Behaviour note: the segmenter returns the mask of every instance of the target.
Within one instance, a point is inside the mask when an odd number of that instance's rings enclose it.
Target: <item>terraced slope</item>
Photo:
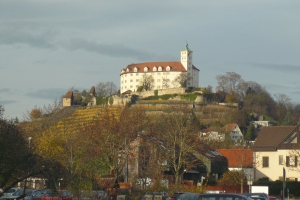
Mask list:
[[[187,101],[180,101],[158,100],[153,100],[155,101],[147,100],[140,100],[135,106],[141,106],[145,108],[146,112],[150,114],[153,113],[159,113],[164,112],[165,108],[171,106],[184,105],[191,109],[193,109],[196,115],[200,121],[204,124],[210,124],[214,122],[214,121],[218,121],[222,119],[227,112],[230,112],[237,109],[237,107],[231,106],[218,105],[204,104],[195,104],[191,102]]]
[[[80,130],[82,127],[90,125],[101,119],[104,115],[114,116],[118,119],[120,115],[120,107],[89,107],[84,109],[80,108],[79,108],[73,112],[70,116],[66,117],[59,121],[55,127],[56,131],[63,133],[71,133]]]

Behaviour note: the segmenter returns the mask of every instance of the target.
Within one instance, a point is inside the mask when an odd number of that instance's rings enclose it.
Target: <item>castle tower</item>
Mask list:
[[[188,47],[188,43],[186,43],[185,50],[184,48],[181,52],[181,62],[183,66],[184,66],[187,71],[187,87],[192,87],[194,85],[193,82],[194,72],[193,68],[192,57],[193,51],[191,51]]]

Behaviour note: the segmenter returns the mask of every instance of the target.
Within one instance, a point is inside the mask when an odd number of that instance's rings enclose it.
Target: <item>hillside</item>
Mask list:
[[[120,107],[108,107],[99,106],[95,107],[73,107],[74,111],[67,116],[66,114],[65,117],[61,117],[60,120],[51,128],[55,128],[58,132],[65,133],[71,133],[78,130],[80,128],[84,126],[88,126],[93,124],[96,121],[100,120],[104,115],[113,116],[117,118],[119,118],[120,114]]]
[[[153,113],[159,113],[163,112],[166,108],[167,107],[177,105],[185,105],[194,110],[195,113],[198,118],[201,122],[202,124],[207,125],[211,124],[215,121],[220,121],[227,112],[230,112],[237,109],[237,107],[235,106],[230,106],[213,104],[209,104],[195,103],[188,101],[182,101],[162,100],[139,100],[137,103],[132,106],[139,106],[143,107],[146,111],[146,112],[150,114]]]

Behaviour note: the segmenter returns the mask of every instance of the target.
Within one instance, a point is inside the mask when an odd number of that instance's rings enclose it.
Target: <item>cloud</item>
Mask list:
[[[77,38],[72,38],[74,39],[70,39],[67,43],[63,43],[63,46],[68,49],[73,51],[76,50],[84,50],[89,52],[93,52],[99,54],[115,57],[133,57],[139,60],[148,60],[153,58],[156,57],[155,55],[146,51],[134,49],[121,44],[110,44],[112,45],[104,44],[99,44],[95,42],[90,42],[83,39]]]
[[[0,93],[11,93],[11,90],[8,88],[2,88],[1,90],[0,88]]]
[[[52,99],[50,100],[58,99],[63,95],[65,94],[67,90],[66,89],[58,88],[52,88],[50,89],[40,89],[35,91],[29,92],[26,93],[25,96],[32,97],[32,98],[45,99]]]
[[[6,105],[15,103],[18,101],[12,100],[0,100],[0,105]]]
[[[52,49],[56,47],[54,43],[52,42],[55,34],[53,31],[49,30],[37,31],[39,30],[34,29],[33,32],[27,28],[23,27],[23,25],[16,25],[14,24],[10,26],[6,25],[6,26],[2,24],[2,26],[0,26],[0,44],[5,45],[26,44],[31,46],[32,47],[41,48]]]
[[[300,65],[281,64],[264,63],[250,63],[248,64],[252,66],[252,67],[256,67],[261,69],[263,68],[269,70],[275,70],[282,71],[286,72],[287,70],[289,71],[300,72]]]

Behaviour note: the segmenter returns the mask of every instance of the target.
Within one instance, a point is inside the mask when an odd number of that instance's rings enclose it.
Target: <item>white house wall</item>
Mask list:
[[[165,89],[167,88],[163,88],[163,79],[165,78],[170,80],[169,84],[171,89],[175,87],[172,85],[172,81],[179,75],[183,72],[174,72],[170,71],[168,72],[148,72],[134,73],[136,72],[123,74],[121,76],[121,87],[120,89],[121,93],[122,93],[128,90],[135,92],[140,85],[141,82],[144,74],[151,75],[153,75],[152,76],[154,80],[154,85],[153,90],[160,89]]]
[[[268,177],[270,181],[274,181],[279,180],[283,177],[283,168],[285,168],[286,172],[286,178],[291,180],[294,179],[300,180],[300,174],[296,169],[300,170],[299,159],[298,157],[298,166],[296,167],[287,167],[286,164],[286,156],[289,156],[289,151],[287,150],[277,150],[279,151],[275,151],[269,152],[271,151],[265,152],[255,152],[255,180],[262,178]],[[262,163],[263,157],[268,157],[269,159],[269,167],[262,167]],[[279,155],[283,155],[283,164],[279,164]]]

